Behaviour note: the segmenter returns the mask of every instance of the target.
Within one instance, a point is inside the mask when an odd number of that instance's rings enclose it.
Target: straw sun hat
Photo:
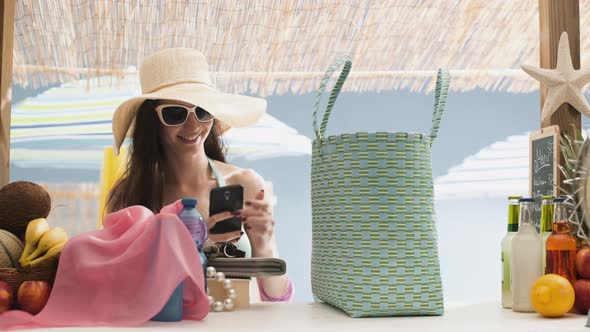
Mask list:
[[[255,124],[266,111],[266,101],[263,99],[239,95],[221,93],[214,88],[211,79],[208,64],[203,54],[196,50],[188,48],[170,48],[155,53],[145,59],[142,63],[139,70],[142,92],[141,96],[131,98],[123,103],[116,109],[112,121],[112,128],[114,139],[114,152],[116,156],[126,136],[131,136],[131,128],[138,109],[145,100],[170,99],[187,102],[202,108],[214,116],[222,133],[232,127],[245,127]]]

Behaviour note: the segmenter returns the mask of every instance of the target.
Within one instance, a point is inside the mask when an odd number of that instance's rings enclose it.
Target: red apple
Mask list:
[[[44,281],[24,281],[20,286],[17,293],[17,300],[19,305],[21,309],[35,315],[41,311],[47,302],[51,291],[51,287],[49,283]]]
[[[590,308],[590,280],[579,279],[575,282],[574,286],[575,296],[575,301],[574,306],[579,314],[587,315]]]
[[[6,282],[0,281],[0,313],[4,312],[11,309],[13,304],[13,291],[11,287]]]
[[[579,275],[583,278],[585,278],[590,279],[590,247],[583,247],[583,248],[579,250],[576,256],[576,270]]]

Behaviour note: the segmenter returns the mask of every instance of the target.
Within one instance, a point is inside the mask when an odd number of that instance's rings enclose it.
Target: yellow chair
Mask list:
[[[98,228],[101,229],[103,218],[106,213],[106,204],[109,192],[122,175],[125,169],[127,162],[127,147],[123,145],[118,156],[113,155],[113,147],[105,147],[104,152],[103,163],[101,172],[99,200],[99,205],[98,209],[99,213],[98,218]]]

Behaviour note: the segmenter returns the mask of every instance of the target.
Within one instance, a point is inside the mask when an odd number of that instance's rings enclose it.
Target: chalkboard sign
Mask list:
[[[560,139],[559,126],[551,126],[542,129],[539,131],[531,133],[530,138],[530,196],[535,199],[534,212],[535,223],[539,232],[540,227],[540,216],[542,196],[556,196],[557,190],[557,176],[560,150],[559,145]]]

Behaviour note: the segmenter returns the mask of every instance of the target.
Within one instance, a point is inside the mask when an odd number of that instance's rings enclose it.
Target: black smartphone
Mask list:
[[[227,211],[234,212],[242,209],[243,205],[244,189],[242,185],[231,185],[222,187],[215,188],[210,191],[209,212],[209,216]],[[241,231],[242,226],[241,223],[241,217],[233,217],[219,222],[218,221],[215,225],[209,232],[212,234],[222,234],[235,231]]]

